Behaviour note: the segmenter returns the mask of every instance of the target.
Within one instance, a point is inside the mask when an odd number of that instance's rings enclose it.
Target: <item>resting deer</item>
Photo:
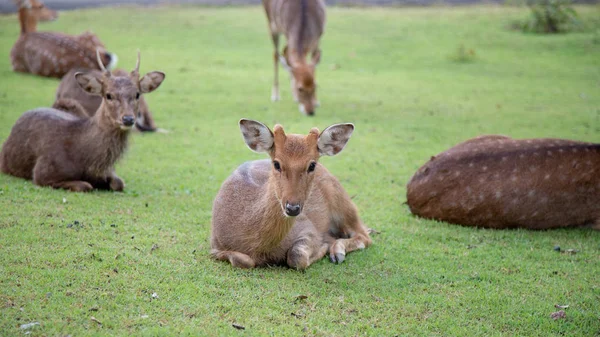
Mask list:
[[[102,97],[91,94],[85,91],[78,83],[75,76],[76,72],[87,72],[95,76],[100,76],[101,72],[97,70],[85,70],[71,69],[62,79],[56,93],[56,100],[52,108],[72,113],[79,116],[88,117],[93,116],[102,102]],[[139,109],[136,114],[136,121],[135,125],[138,130],[144,132],[150,132],[159,131],[162,129],[157,129],[147,103],[143,95],[141,95],[138,104]],[[126,76],[127,72],[121,69],[112,70],[112,76]],[[83,114],[78,106],[73,104],[71,100],[76,101],[83,109]]]
[[[80,86],[87,92],[104,97],[100,106],[93,118],[80,118],[61,111],[49,108],[40,108],[26,112],[16,122],[0,153],[0,172],[31,180],[38,185],[77,191],[89,191],[94,188],[122,191],[125,183],[114,173],[114,164],[122,155],[126,149],[129,132],[134,123],[140,94],[152,92],[160,86],[166,75],[156,71],[148,73],[140,79],[139,72],[139,53],[136,68],[126,76],[114,76],[101,65],[100,54],[96,55],[103,71],[101,74],[77,73],[75,76]]]
[[[344,261],[346,253],[369,246],[371,242],[368,231],[360,219],[355,206],[336,178],[317,162],[322,155],[334,156],[344,148],[354,129],[353,124],[336,124],[325,129],[321,134],[317,128],[311,129],[308,135],[286,134],[281,125],[276,125],[272,131],[263,124],[252,120],[242,119],[239,124],[246,144],[252,151],[268,153],[271,159],[247,162],[239,167],[223,184],[214,201],[212,218],[211,255],[218,260],[229,261],[234,267],[249,268],[274,264],[286,264],[301,271],[329,252],[330,261],[340,263]]]
[[[507,137],[494,135],[478,137],[464,142],[434,157],[416,172],[407,186],[407,202],[412,212],[419,216],[463,225],[496,228],[513,228],[544,229],[590,225],[600,230],[600,144],[596,144],[557,139],[530,139],[518,140]]]
[[[95,51],[100,47],[102,64],[110,69],[116,65],[117,59],[116,55],[106,52],[104,46],[94,34],[87,32],[79,36],[70,36],[65,34],[50,32],[37,32],[37,23],[46,7],[39,8],[32,5],[31,0],[20,0],[19,17],[22,32],[11,50],[11,63],[14,71],[29,73],[42,76],[62,78],[72,68],[100,69],[95,60]]]
[[[290,72],[291,78],[292,93],[296,102],[299,102],[299,108],[301,112],[310,115],[314,115],[315,109],[319,104],[316,95],[315,67],[319,63],[321,54],[319,47],[319,40],[324,31],[326,15],[325,10],[325,4],[323,0],[298,0],[294,1],[282,0],[263,0],[263,5],[268,19],[270,31],[275,50],[274,55],[274,82],[272,90],[272,101],[280,100],[278,74],[278,61]],[[283,58],[279,53],[279,37],[282,32],[285,36],[287,44],[283,51]],[[312,56],[312,62],[307,64],[306,59],[309,52]]]

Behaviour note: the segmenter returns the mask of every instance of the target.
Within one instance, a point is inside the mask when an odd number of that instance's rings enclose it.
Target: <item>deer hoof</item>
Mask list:
[[[334,254],[330,254],[330,258],[331,262],[339,264],[343,262],[345,259],[345,254],[343,253],[336,253]]]

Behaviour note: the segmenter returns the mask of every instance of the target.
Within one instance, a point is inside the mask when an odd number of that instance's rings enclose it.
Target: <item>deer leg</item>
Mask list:
[[[325,243],[313,244],[311,245],[309,239],[304,239],[296,242],[288,252],[287,255],[287,265],[298,270],[304,270],[313,263],[318,260],[324,257],[327,252],[329,245]]]
[[[224,261],[229,261],[232,266],[240,268],[254,268],[256,263],[251,257],[245,254],[239,252],[231,251],[223,251],[216,249],[211,249],[211,257],[217,260]]]
[[[68,172],[62,172],[65,165],[61,165],[52,159],[47,159],[44,157],[39,157],[35,165],[33,171],[33,181],[36,185],[43,186],[49,186],[58,189],[64,189],[76,192],[87,192],[92,190],[93,188],[91,184],[87,182],[79,180],[69,180],[68,177],[74,176]]]
[[[280,58],[279,51],[279,34],[277,33],[272,33],[272,38],[275,50],[274,51],[273,57],[274,63],[274,79],[271,98],[272,101],[279,101],[280,99],[279,86],[278,78],[279,56]]]

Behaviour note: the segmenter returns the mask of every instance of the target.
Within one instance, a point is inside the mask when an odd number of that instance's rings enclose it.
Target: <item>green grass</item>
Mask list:
[[[141,71],[162,70],[168,75],[162,87],[147,97],[159,126],[172,131],[168,134],[134,134],[127,156],[117,165],[117,172],[127,184],[125,193],[99,192],[76,194],[34,186],[31,182],[0,175],[0,336],[21,335],[20,324],[39,322],[31,331],[33,336],[86,335],[299,335],[332,336],[374,335],[479,336],[590,336],[600,334],[600,232],[582,229],[543,231],[471,229],[412,217],[405,204],[405,186],[412,173],[430,157],[467,138],[492,133],[521,137],[559,137],[597,142],[600,129],[600,46],[596,31],[554,36],[524,34],[506,29],[512,21],[529,16],[527,8],[479,7],[462,8],[368,9],[330,8],[318,74],[320,107],[315,118],[301,116],[292,100],[286,74],[282,73],[282,102],[270,103],[272,48],[261,8],[131,7],[62,12],[58,21],[38,28],[75,34],[91,28],[120,59],[120,67],[132,69],[137,47],[142,51]],[[284,268],[267,268],[245,271],[208,259],[212,199],[224,179],[242,162],[264,157],[246,149],[236,123],[242,117],[260,120],[271,126],[280,122],[288,132],[307,133],[311,127],[343,122],[355,122],[356,132],[341,155],[321,160],[341,181],[357,205],[366,224],[381,231],[368,250],[350,254],[341,266],[322,259],[303,273]],[[19,115],[30,108],[51,105],[58,81],[10,72],[8,53],[19,32],[15,15],[0,18],[0,141],[5,140]],[[458,62],[453,58],[462,44],[477,56],[468,62]],[[600,8],[577,7],[584,21],[599,17]],[[565,319],[551,320],[554,304],[569,304]],[[554,245],[579,250],[575,256],[553,252]],[[243,332],[232,328],[232,322],[247,327]]]

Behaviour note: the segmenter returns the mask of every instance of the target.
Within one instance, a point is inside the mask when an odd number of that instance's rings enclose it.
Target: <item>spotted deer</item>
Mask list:
[[[24,113],[16,122],[0,153],[0,172],[31,180],[37,185],[66,189],[72,191],[89,191],[93,188],[120,191],[124,189],[124,181],[114,173],[114,165],[126,149],[130,130],[134,123],[140,94],[152,92],[159,87],[165,77],[164,73],[156,71],[150,72],[140,79],[139,72],[139,58],[135,69],[125,76],[114,76],[105,69],[98,52],[97,57],[102,71],[100,75],[93,73],[76,73],[75,77],[80,86],[89,93],[103,97],[101,105],[92,118],[81,118],[52,108],[39,108]]]
[[[102,97],[86,92],[78,83],[75,74],[79,72],[87,72],[95,76],[100,76],[102,71],[96,70],[71,69],[62,79],[58,87],[56,94],[56,100],[52,108],[72,113],[78,116],[89,117],[93,116],[102,102]],[[139,109],[136,114],[136,119],[135,126],[138,131],[146,132],[165,131],[156,127],[152,114],[143,95],[141,95],[138,104]],[[112,76],[126,76],[127,72],[121,69],[112,70]],[[80,106],[73,104],[73,101],[77,102]],[[83,107],[83,112],[80,111]]]
[[[238,167],[223,184],[214,201],[212,217],[211,255],[214,259],[228,261],[235,267],[246,268],[269,265],[283,265],[302,270],[328,253],[332,262],[339,263],[344,261],[346,253],[369,246],[371,242],[367,227],[360,220],[356,207],[337,179],[324,167],[317,162],[322,155],[332,156],[338,154],[346,145],[354,129],[353,124],[338,124],[330,126],[320,133],[317,128],[310,129],[309,135],[285,134],[282,125],[275,125],[273,131],[260,122],[242,119],[239,124],[245,142],[252,151],[269,154],[271,159],[247,162]]]
[[[513,228],[544,229],[590,225],[600,230],[600,144],[558,139],[513,139],[505,136],[491,135],[471,139],[433,157],[413,175],[407,186],[407,204],[415,215],[462,225],[495,228]]]
[[[100,69],[95,60],[96,49],[101,49],[101,56],[102,64],[110,69],[116,65],[117,56],[106,51],[104,46],[94,34],[86,32],[78,36],[74,36],[53,32],[37,32],[37,23],[48,8],[34,6],[31,0],[19,0],[19,18],[21,29],[20,35],[12,48],[10,55],[13,71],[35,74],[40,76],[61,78],[70,70],[74,68]]]
[[[277,102],[280,98],[278,75],[278,61],[290,73],[292,92],[295,101],[299,103],[300,112],[314,116],[315,108],[319,105],[316,94],[315,67],[320,62],[321,53],[319,46],[319,40],[324,31],[326,17],[325,4],[324,0],[297,0],[293,1],[283,0],[262,0],[265,10],[274,47],[274,80],[271,99]],[[283,56],[279,52],[279,34],[285,34],[287,44],[283,50]],[[307,54],[311,54],[311,62],[307,63]]]

